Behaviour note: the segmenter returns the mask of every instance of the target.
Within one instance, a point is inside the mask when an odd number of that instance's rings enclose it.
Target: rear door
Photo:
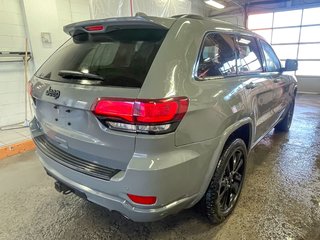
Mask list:
[[[135,140],[135,133],[127,133],[110,130],[100,118],[100,120],[92,113],[92,109],[97,99],[103,97],[136,98],[152,63],[168,29],[160,28],[143,28],[141,24],[136,30],[132,24],[129,29],[118,27],[109,32],[107,31],[90,33],[82,30],[72,38],[53,54],[37,72],[31,82],[32,86],[32,95],[34,99],[36,110],[36,116],[43,130],[48,141],[66,152],[86,160],[105,166],[118,169],[125,169],[134,152]]]
[[[259,49],[257,41],[254,37],[250,36],[239,35],[236,40],[237,50],[237,64],[238,74],[243,82],[247,98],[247,103],[255,123],[255,141],[264,135],[266,131],[268,131],[272,123],[273,111],[272,113],[273,101],[273,83],[269,77],[263,72],[263,63],[260,50]]]

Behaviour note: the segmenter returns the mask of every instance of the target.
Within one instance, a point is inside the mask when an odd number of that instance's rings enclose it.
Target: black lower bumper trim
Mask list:
[[[74,156],[66,152],[55,146],[47,140],[45,136],[43,135],[33,138],[33,139],[39,151],[51,159],[67,167],[79,172],[98,178],[105,180],[109,180],[116,174],[120,171],[120,170],[107,167],[90,162],[87,161]]]

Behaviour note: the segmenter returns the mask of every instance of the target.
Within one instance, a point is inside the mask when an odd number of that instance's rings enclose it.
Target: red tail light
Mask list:
[[[141,100],[117,98],[103,98],[99,99],[93,108],[93,113],[98,116],[100,120],[104,121],[110,128],[116,128],[129,131],[163,133],[174,129],[181,120],[187,111],[188,107],[188,98],[184,97],[177,97],[175,98],[148,100]]]
[[[138,123],[160,123],[169,122],[175,120],[181,120],[179,116],[181,113],[185,114],[188,106],[188,102],[187,99],[183,99],[167,99],[152,101],[145,101],[141,102],[137,101],[135,103],[135,110],[134,114]]]
[[[107,117],[111,119],[116,119],[128,122],[133,122],[134,120],[133,115],[134,105],[134,101],[128,100],[122,99],[124,100],[118,99],[110,99],[104,98],[106,99],[100,99],[96,104],[93,110],[94,114]]]
[[[150,205],[154,204],[156,202],[157,198],[154,196],[139,196],[131,194],[127,194],[130,199],[134,202],[139,204]]]
[[[103,25],[95,25],[91,26],[89,26],[83,27],[88,31],[101,31],[105,28],[104,27]]]
[[[28,92],[31,97],[32,95],[32,89],[33,85],[32,85],[31,81],[28,81],[27,86],[27,92]]]

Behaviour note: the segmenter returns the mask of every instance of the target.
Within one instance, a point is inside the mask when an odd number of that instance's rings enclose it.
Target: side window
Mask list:
[[[262,72],[262,62],[258,46],[256,41],[255,38],[246,36],[239,36],[236,41],[237,43],[237,65],[239,74],[243,73],[258,72]]]
[[[200,50],[200,54],[197,72],[197,76],[200,78],[219,76],[225,76],[232,75],[236,74],[236,68],[235,53],[234,40],[233,36],[225,34],[215,33],[211,33],[206,35],[203,43],[202,49]]]
[[[271,46],[269,44],[262,40],[260,40],[263,52],[265,57],[266,65],[266,70],[269,72],[276,72],[280,71],[281,66],[279,60]]]

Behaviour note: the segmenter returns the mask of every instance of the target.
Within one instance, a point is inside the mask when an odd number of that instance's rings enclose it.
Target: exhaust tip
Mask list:
[[[60,182],[56,181],[54,184],[54,186],[57,192],[58,191],[59,193],[63,193],[65,195],[69,194],[73,192],[73,190],[64,184]]]

